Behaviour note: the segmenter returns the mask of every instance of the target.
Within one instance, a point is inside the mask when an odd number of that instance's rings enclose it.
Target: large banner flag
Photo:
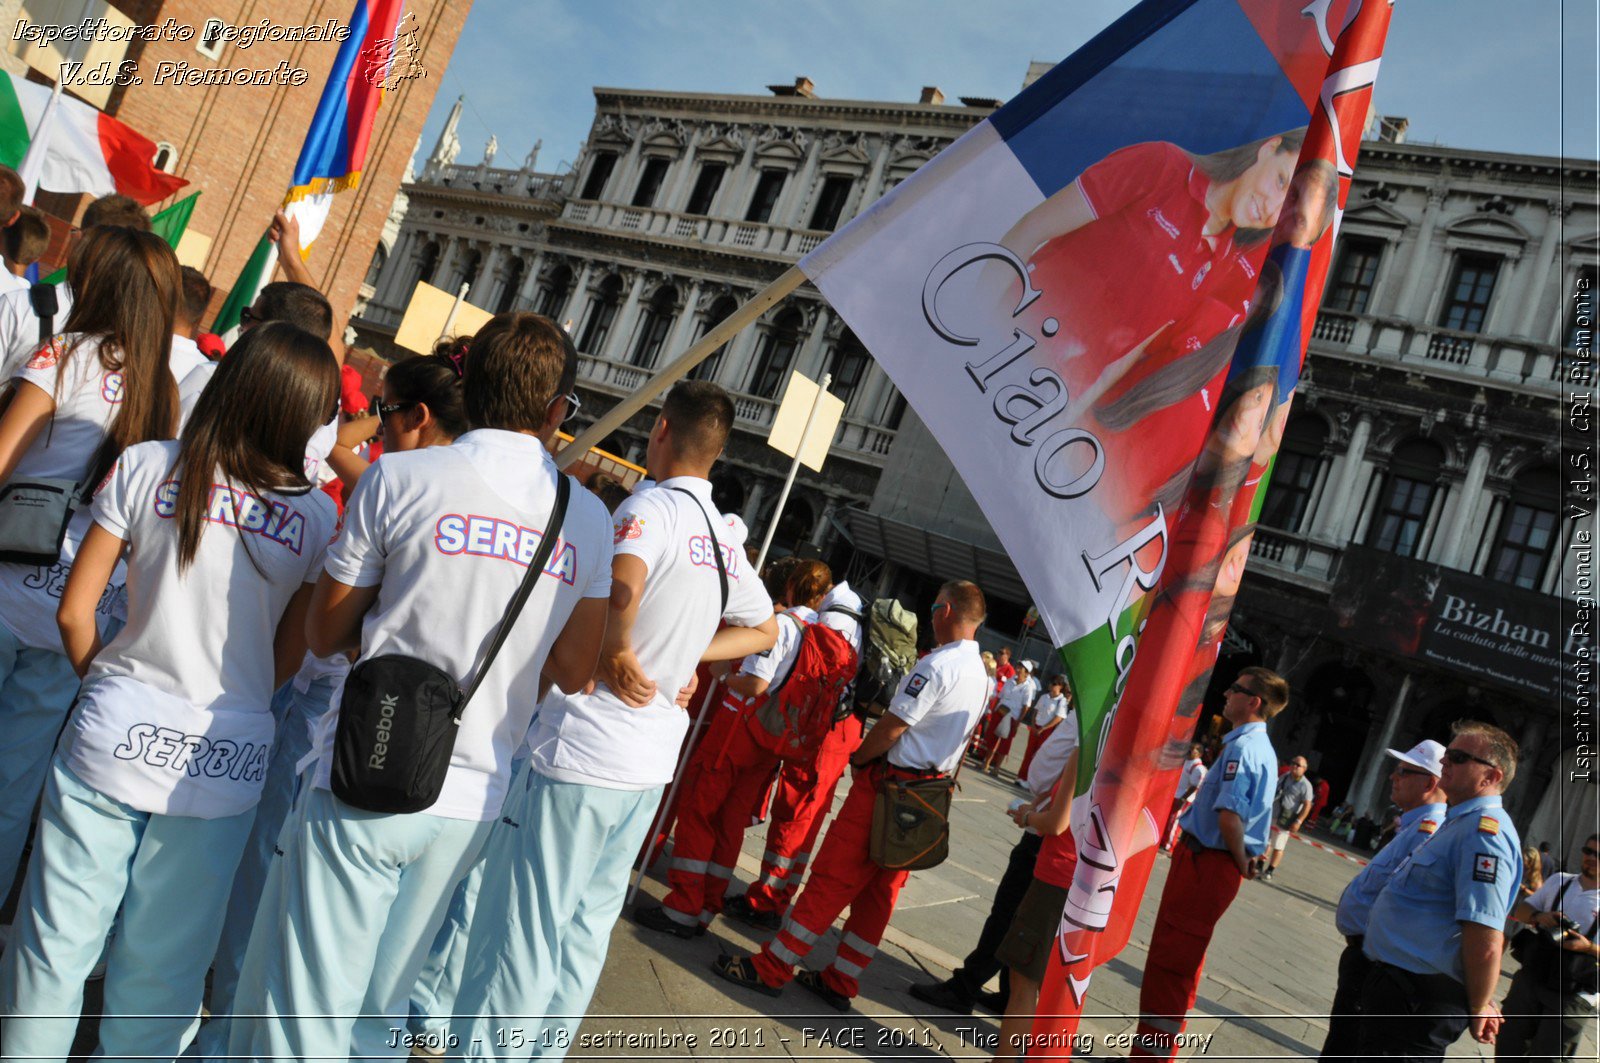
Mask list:
[[[97,197],[113,193],[127,195],[144,205],[156,203],[188,184],[186,180],[155,168],[156,144],[129,126],[86,103],[54,92],[50,86],[31,82],[15,74],[0,75],[0,164],[31,172],[30,197],[35,185],[52,192],[89,194]]]
[[[324,226],[336,193],[359,186],[377,114],[399,50],[403,0],[357,0],[348,24],[350,32],[337,53],[299,155],[284,203],[285,213],[299,222],[301,249],[309,249]],[[254,300],[268,272],[272,254],[270,240],[262,238],[218,314],[213,330],[225,334],[237,325],[240,312]]]
[[[1080,859],[1039,1010],[1041,1045],[1069,1045],[1093,970],[1126,944],[1249,547],[1250,513],[1281,435],[1372,96],[1391,0],[1146,0],[903,183],[799,264],[882,364],[950,456],[1025,580],[1070,680],[1083,738],[1072,820]]]

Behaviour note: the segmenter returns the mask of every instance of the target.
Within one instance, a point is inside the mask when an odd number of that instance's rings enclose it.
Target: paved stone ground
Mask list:
[[[1017,833],[1004,811],[1020,792],[1010,781],[1023,749],[1018,741],[1000,779],[985,777],[968,762],[953,811],[953,856],[940,867],[911,875],[876,961],[865,974],[855,1012],[840,1016],[796,985],[774,1000],[724,983],[708,969],[719,951],[754,952],[764,940],[736,922],[720,919],[706,937],[685,941],[644,930],[625,916],[614,931],[605,972],[571,1056],[590,1060],[989,1059],[999,1021],[981,1012],[967,1018],[932,1012],[906,992],[911,982],[944,978],[974,944]],[[1314,1058],[1322,1043],[1341,942],[1332,925],[1337,898],[1358,867],[1324,837],[1325,850],[1293,843],[1272,884],[1247,883],[1217,929],[1188,1031],[1208,1043],[1183,1055],[1214,1060]],[[1094,1040],[1079,1059],[1117,1059],[1127,1054],[1114,1040],[1134,1029],[1140,979],[1167,863],[1158,859],[1132,941],[1123,954],[1095,975],[1081,1032]],[[100,983],[89,984],[74,1060],[93,1050]],[[749,831],[738,870],[744,883],[757,876],[765,828]],[[1465,1036],[1451,1049],[1450,1058],[1493,1058]],[[640,899],[653,904],[667,891],[660,872],[646,880]],[[821,967],[832,957],[837,930],[812,954],[811,966]],[[1577,1058],[1597,1059],[1593,1032]]]
[[[985,777],[968,763],[953,812],[953,856],[936,870],[914,873],[903,892],[883,947],[864,977],[855,1013],[839,1016],[797,985],[775,1000],[730,986],[708,969],[719,951],[753,952],[764,938],[733,920],[719,920],[703,938],[685,941],[641,929],[625,917],[614,933],[606,970],[572,1056],[589,1059],[719,1058],[734,1059],[988,1059],[999,1027],[996,1018],[980,1013],[968,1018],[933,1012],[906,992],[910,982],[944,978],[974,944],[1017,831],[1003,813],[1018,793],[1009,770],[998,780]],[[1322,1044],[1342,941],[1332,925],[1337,898],[1359,866],[1331,850],[1340,848],[1324,837],[1325,850],[1293,843],[1272,883],[1246,883],[1216,932],[1188,1033],[1210,1038],[1209,1047],[1183,1053],[1208,1059],[1296,1059],[1315,1057]],[[1112,1059],[1127,1055],[1114,1039],[1134,1029],[1141,973],[1167,864],[1158,860],[1129,949],[1095,976],[1082,1032],[1094,1036],[1094,1047],[1079,1058]],[[765,828],[749,832],[738,870],[744,882],[757,876]],[[1450,1058],[1492,1058],[1492,1053],[1464,1036],[1451,1050]],[[652,904],[667,892],[659,873],[646,880],[640,899]],[[828,962],[838,930],[812,954],[811,967]],[[1579,1058],[1597,1058],[1592,1035]],[[1021,762],[1019,741],[1007,768]],[[628,1034],[648,1038],[628,1046]]]

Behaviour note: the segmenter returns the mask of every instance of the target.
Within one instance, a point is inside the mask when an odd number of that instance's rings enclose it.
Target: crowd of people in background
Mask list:
[[[1009,818],[1020,831],[978,942],[950,979],[911,986],[919,1001],[963,1014],[981,1005],[1001,1016],[1000,1059],[1020,1057],[1079,859],[1070,822],[1081,738],[1068,676],[977,646],[988,604],[972,582],[944,582],[927,613],[920,655],[881,670],[904,607],[865,599],[816,557],[759,562],[740,518],[718,511],[709,482],[735,418],[729,394],[704,380],[678,383],[653,420],[638,485],[597,474],[576,488],[552,458],[552,439],[576,409],[577,352],[563,328],[535,313],[500,313],[476,333],[391,365],[371,401],[343,361],[331,308],[304,267],[293,221],[274,224],[285,280],[264,286],[227,349],[201,326],[215,293],[204,274],[180,264],[135,202],[113,194],[89,204],[66,252],[66,279],[44,297],[27,275],[46,253],[50,232],[1,166],[0,356],[7,393],[0,417],[0,894],[22,881],[0,968],[5,1058],[66,1058],[90,978],[104,976],[97,1053],[113,1057],[371,1058],[452,1044],[464,1058],[560,1058],[587,1012],[635,864],[664,858],[669,893],[631,913],[643,929],[692,941],[724,914],[768,935],[758,952],[718,955],[711,969],[743,991],[775,997],[793,982],[833,1009],[851,1009],[910,872],[935,865],[949,847],[949,799],[963,760],[997,778],[1026,731]],[[1336,922],[1346,942],[1325,1056],[1435,1058],[1465,1030],[1505,1055],[1567,1055],[1595,1013],[1600,838],[1585,843],[1579,872],[1560,873],[1547,846],[1524,852],[1499,797],[1517,770],[1517,745],[1496,727],[1463,722],[1450,740],[1390,751],[1393,808],[1384,825],[1335,806],[1328,833],[1384,846],[1343,894]],[[1266,729],[1291,696],[1283,676],[1251,666],[1226,688],[1221,729],[1174,750],[1172,803],[1153,811],[1169,863],[1141,988],[1137,1055],[1171,1059],[1197,996],[1207,946],[1244,881],[1272,882],[1294,837],[1320,821],[1331,792],[1304,754],[1280,762]],[[729,895],[746,831],[767,824],[759,879]],[[1492,1001],[1506,930],[1520,928],[1511,948],[1522,962],[1502,1009]],[[884,810],[914,799],[937,813],[903,837]],[[834,959],[818,971],[803,962],[848,908]]]

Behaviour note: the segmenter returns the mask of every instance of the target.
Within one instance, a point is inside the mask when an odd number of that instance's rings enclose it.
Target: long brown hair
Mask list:
[[[1299,153],[1308,130],[1306,125],[1245,144],[1206,155],[1187,153],[1195,166],[1215,184],[1226,183],[1237,179],[1254,165],[1261,147],[1274,140],[1278,141],[1275,154]],[[1235,247],[1246,247],[1259,243],[1271,236],[1272,228],[1240,228],[1235,230],[1233,240]]]
[[[77,337],[61,355],[63,370],[57,381],[57,403],[65,365],[85,343],[98,342],[98,358],[104,370],[122,374],[122,398],[101,445],[90,464],[85,483],[100,484],[124,449],[137,443],[174,437],[178,410],[177,388],[169,367],[171,337],[182,288],[180,268],[173,250],[157,236],[129,228],[100,226],[86,231],[70,255],[68,268],[74,299],[62,330]]]
[[[340,394],[340,372],[327,341],[285,322],[266,322],[246,331],[219,364],[217,372],[200,396],[183,433],[175,471],[181,471],[176,507],[180,571],[192,564],[204,531],[213,479],[219,475],[230,484],[251,493],[308,491],[312,486],[304,473],[305,451],[310,436],[328,420]]]

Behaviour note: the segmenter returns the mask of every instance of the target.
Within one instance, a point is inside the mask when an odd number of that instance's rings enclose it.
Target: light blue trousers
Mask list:
[[[488,849],[486,845],[453,895],[444,923],[434,941],[417,982],[411,993],[409,1030],[415,1034],[429,1038],[432,1045],[442,1047],[455,1008],[466,959],[469,932],[482,882],[484,863]],[[522,776],[526,764],[524,760],[513,760],[511,770],[511,791],[515,791],[523,785]]]
[[[529,770],[521,786],[514,787],[487,846],[484,877],[469,935],[466,966],[451,1028],[464,1058],[514,1060],[564,1058],[589,1004],[604,963],[611,933],[624,901],[631,869],[659,805],[661,787],[630,791],[559,782]]]
[[[329,708],[340,677],[330,676],[314,680],[303,694],[295,690],[292,680],[277,691],[271,707],[277,722],[277,736],[257,813],[233,886],[216,955],[212,961],[212,976],[209,1006],[211,1017],[202,1027],[196,1040],[199,1054],[208,1060],[226,1055],[231,1015],[243,960],[278,840],[293,804],[297,788],[295,766],[309,750],[311,728]]]
[[[84,982],[100,956],[120,904],[121,927],[108,952],[98,1055],[113,1058],[149,1057],[169,1060],[180,1053],[198,1023],[208,959],[214,952],[230,884],[255,811],[213,820],[139,812],[87,786],[56,759],[49,772],[32,859],[8,947],[0,964],[0,1016],[4,1017],[4,1059],[65,1060],[71,1046],[82,1009]]]
[[[5,795],[0,802],[0,900],[11,893],[37,801],[44,786],[56,742],[81,683],[67,658],[59,653],[23,647],[6,627],[0,623],[0,795]]]
[[[489,834],[490,823],[448,819],[423,813],[395,815],[364,812],[343,804],[327,790],[305,788],[280,838],[281,855],[273,862],[259,909],[274,916],[256,920],[235,994],[228,1053],[240,1060],[307,1059],[345,1060],[355,1056],[401,1058],[409,1052],[397,1039],[405,1033],[409,995],[444,917],[450,898]]]

